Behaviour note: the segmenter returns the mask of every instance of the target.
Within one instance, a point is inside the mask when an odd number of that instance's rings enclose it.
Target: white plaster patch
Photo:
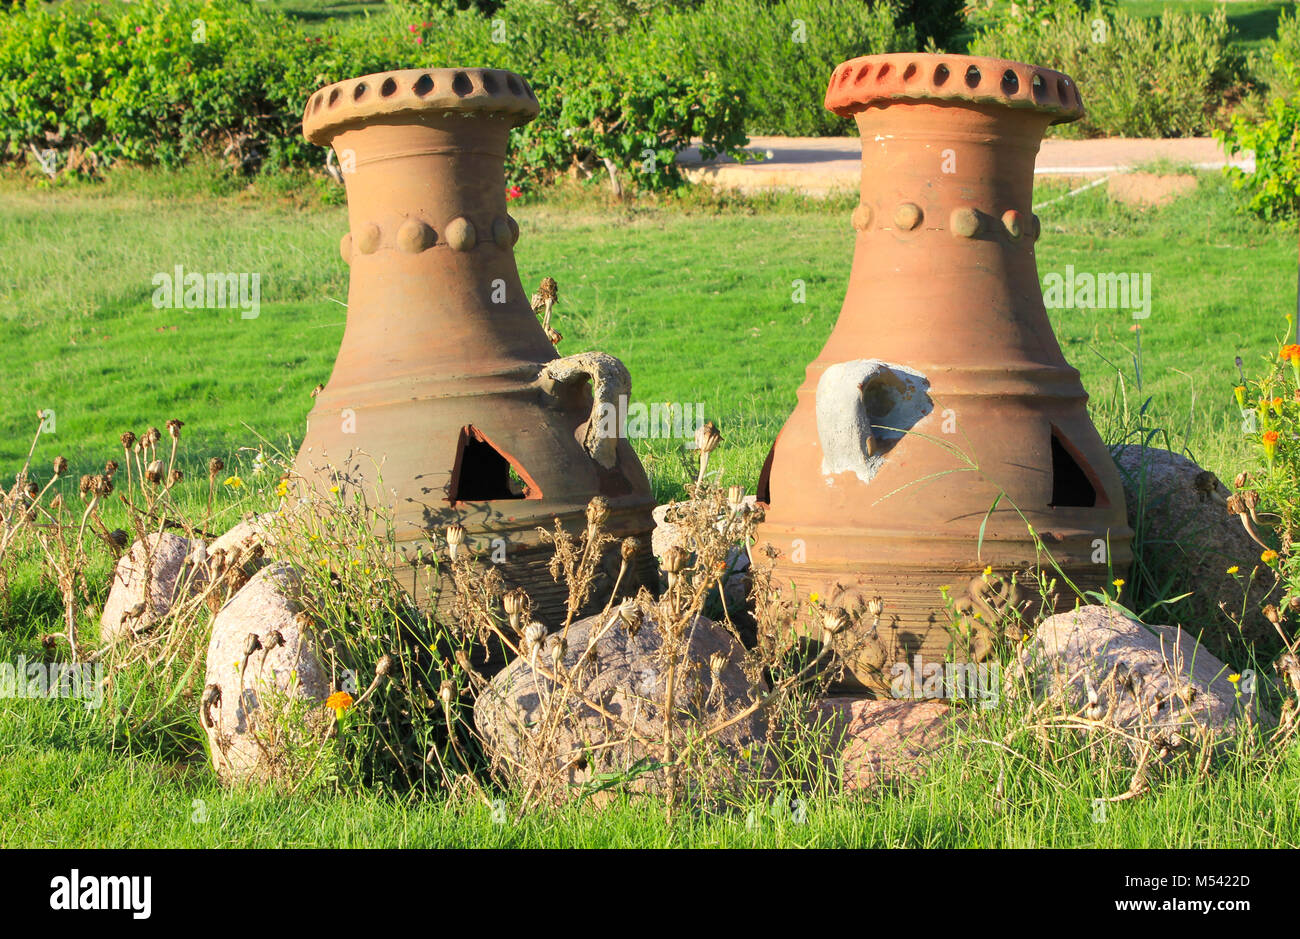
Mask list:
[[[869,483],[883,465],[890,444],[902,438],[908,430],[934,409],[928,394],[930,383],[924,375],[904,366],[873,359],[837,363],[827,368],[819,380],[816,393],[816,406],[818,433],[823,454],[822,473],[827,479],[836,473],[853,472],[862,482]]]

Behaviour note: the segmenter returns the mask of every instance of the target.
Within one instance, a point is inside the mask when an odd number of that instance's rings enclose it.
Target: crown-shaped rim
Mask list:
[[[326,146],[339,131],[377,119],[443,112],[496,117],[508,120],[511,127],[525,124],[539,113],[539,103],[527,80],[509,70],[478,68],[435,68],[388,71],[345,80],[323,87],[308,98],[303,117],[303,135],[312,143]]]
[[[832,74],[824,105],[838,115],[848,117],[866,109],[896,101],[923,100],[1002,104],[1012,108],[1034,110],[1054,115],[1051,123],[1066,123],[1082,117],[1085,112],[1076,84],[1066,75],[1055,70],[1004,59],[924,53],[898,53],[859,57],[840,64]]]

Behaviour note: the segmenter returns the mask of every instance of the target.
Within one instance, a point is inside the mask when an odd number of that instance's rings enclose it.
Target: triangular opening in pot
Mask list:
[[[1068,442],[1053,424],[1051,439],[1052,471],[1052,490],[1051,507],[1096,507],[1098,503],[1098,488],[1094,476],[1072,445]]]
[[[466,425],[461,429],[456,457],[451,476],[448,499],[451,503],[495,501],[517,499],[542,499],[541,489],[523,467],[489,440],[484,434],[472,425]]]

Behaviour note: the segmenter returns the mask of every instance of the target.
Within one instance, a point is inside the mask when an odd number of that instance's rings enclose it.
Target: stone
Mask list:
[[[1263,549],[1247,533],[1238,519],[1226,510],[1227,487],[1188,458],[1166,450],[1133,445],[1118,448],[1114,455],[1125,489],[1129,524],[1139,535],[1146,567],[1157,580],[1169,580],[1168,595],[1194,594],[1175,608],[1179,620],[1190,629],[1193,623],[1200,638],[1219,656],[1227,655],[1241,640],[1270,646],[1280,638],[1261,613],[1275,578],[1259,558]],[[1240,617],[1245,603],[1240,630],[1223,607]],[[1240,570],[1237,576],[1226,573],[1233,566]],[[1245,586],[1256,570],[1249,592]]]
[[[113,643],[145,630],[167,616],[176,600],[186,592],[194,595],[207,580],[206,569],[184,564],[188,555],[200,542],[166,532],[149,535],[133,544],[127,553],[118,560],[100,622],[100,638],[103,643]]]
[[[330,676],[317,641],[298,621],[302,576],[291,564],[276,561],[257,572],[241,590],[228,600],[214,617],[205,663],[205,690],[199,718],[208,737],[214,769],[225,783],[265,782],[293,775],[294,744],[318,735],[328,722],[328,713],[322,705],[331,692]],[[250,634],[257,635],[259,648],[245,658]]]
[[[934,759],[956,743],[956,733],[962,722],[960,714],[944,703],[928,700],[894,700],[857,697],[829,697],[818,703],[814,716],[827,738],[823,755],[828,769],[839,771],[843,791],[872,793],[905,785],[922,778]]]
[[[750,595],[752,584],[751,557],[740,545],[729,549],[726,559],[728,573],[724,580],[726,612],[734,619],[738,617],[747,621],[749,617]],[[688,549],[679,524],[669,519],[670,514],[677,512],[690,512],[694,505],[693,500],[656,506],[652,513],[655,525],[651,537],[652,553],[661,559],[669,548],[679,545]],[[705,612],[722,616],[722,610],[714,593]],[[753,511],[756,504],[756,496],[748,495],[742,498],[743,511]]]
[[[569,630],[563,664],[570,674],[595,634],[594,653],[574,677],[575,686],[591,704],[569,698],[574,707],[560,719],[552,746],[532,746],[523,740],[543,718],[555,688],[552,680],[533,670],[529,657],[515,658],[478,696],[473,716],[487,753],[503,776],[526,787],[560,781],[549,793],[554,801],[562,801],[606,774],[619,774],[647,756],[656,761],[662,754],[667,670],[659,627],[643,613],[640,628],[631,636],[613,611],[576,621]],[[697,617],[686,633],[674,683],[674,709],[682,723],[696,729],[735,717],[749,707],[760,691],[752,686],[743,667],[743,650],[728,630],[703,617]],[[681,773],[680,783],[684,790],[703,784],[712,789],[759,777],[766,764],[766,721],[760,709],[743,717],[712,739],[710,768]],[[644,793],[662,792],[664,772],[653,768],[620,783],[630,792]],[[552,635],[536,657],[537,668],[550,669]],[[725,658],[716,682],[711,677],[709,658],[717,653]],[[608,799],[610,789],[591,793],[597,803]],[[630,739],[627,728],[634,725],[642,740]]]
[[[1191,635],[1175,626],[1146,626],[1109,607],[1086,606],[1045,619],[1022,649],[1007,677],[1007,695],[1016,695],[1026,682],[1035,695],[1062,694],[1069,709],[1149,739],[1155,733],[1176,745],[1196,739],[1202,726],[1219,739],[1233,734],[1248,711],[1256,723],[1272,723],[1272,717],[1258,710],[1253,693],[1236,694],[1239,687],[1249,693],[1248,682],[1235,685],[1228,680],[1234,671],[1199,645]],[[1096,697],[1095,705],[1090,701],[1089,688]]]
[[[207,552],[210,557],[218,551],[225,552],[227,561],[233,563],[247,563],[254,560],[259,548],[262,552],[261,556],[264,560],[266,551],[275,546],[275,534],[274,529],[275,513],[263,513],[241,521],[210,543],[207,548]]]

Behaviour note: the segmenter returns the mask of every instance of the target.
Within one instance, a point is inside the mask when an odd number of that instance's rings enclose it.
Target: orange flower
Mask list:
[[[1289,344],[1282,347],[1280,354],[1280,360],[1289,361],[1294,365],[1300,364],[1300,344]]]
[[[347,691],[339,691],[331,694],[326,701],[326,707],[334,711],[337,717],[344,711],[351,707],[353,703],[353,698]]]
[[[1269,549],[1261,553],[1261,561],[1267,565],[1272,566],[1277,562],[1279,556],[1277,551]]]
[[[1262,436],[1262,441],[1266,455],[1271,461],[1273,458],[1279,438],[1279,435],[1277,431],[1270,430],[1265,432]]]

